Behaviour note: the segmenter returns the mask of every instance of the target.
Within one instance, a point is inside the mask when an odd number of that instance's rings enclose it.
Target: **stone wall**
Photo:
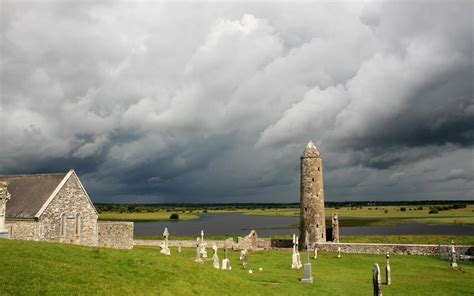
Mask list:
[[[132,249],[134,245],[133,234],[133,222],[120,222],[98,221],[98,246],[103,247],[123,249]]]
[[[98,216],[94,207],[79,183],[76,175],[72,174],[58,193],[47,207],[39,218],[39,240],[47,241],[71,243],[92,246],[97,246],[97,220]],[[64,214],[67,218],[66,231],[65,235],[61,235],[61,216]],[[79,222],[78,229],[76,223]]]
[[[9,231],[9,235],[11,239],[22,240],[39,240],[39,233],[38,229],[40,225],[34,221],[17,221],[15,222],[7,222],[5,228]]]
[[[196,241],[190,240],[169,240],[169,247],[176,247],[180,246],[186,248],[196,248]],[[151,246],[158,247],[162,244],[162,240],[134,240],[133,244],[137,246]],[[211,248],[214,243],[216,243],[217,247],[223,249],[225,241],[223,240],[205,240],[207,248]],[[230,249],[239,249],[237,245],[230,237],[227,241],[227,247]]]

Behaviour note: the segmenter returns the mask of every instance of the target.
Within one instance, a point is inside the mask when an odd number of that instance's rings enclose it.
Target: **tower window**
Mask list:
[[[319,224],[317,224],[317,228],[319,228]]]
[[[312,182],[314,182],[314,178],[312,178]]]
[[[317,193],[316,196],[319,197],[319,193]]]
[[[320,167],[318,167],[318,171],[320,171]]]
[[[304,211],[307,212],[307,207],[306,208],[305,206]]]
[[[324,234],[322,234],[322,238],[324,238]]]

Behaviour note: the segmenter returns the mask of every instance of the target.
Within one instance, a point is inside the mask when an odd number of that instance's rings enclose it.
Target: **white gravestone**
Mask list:
[[[196,255],[195,262],[199,263],[203,263],[203,260],[201,256],[201,244],[199,240],[199,237],[197,237],[196,242]]]
[[[201,232],[201,251],[200,251],[203,258],[207,258],[206,243],[204,240],[204,233],[202,229]]]
[[[227,249],[227,241],[225,241],[224,244],[224,259],[222,260],[222,264],[221,269],[226,270],[231,270],[230,262],[228,258]]]
[[[379,265],[378,264],[374,264],[373,269],[373,286],[374,296],[382,296],[381,278]]]
[[[311,264],[309,261],[310,259],[309,234],[306,230],[305,238],[306,252],[306,262],[304,265],[304,271],[303,276],[301,280],[301,282],[306,283],[313,283],[312,271]]]
[[[294,269],[300,269],[302,266],[300,259],[300,255],[298,249],[298,238],[293,233],[293,246],[292,263],[291,268]]]
[[[338,248],[337,251],[338,249],[338,254],[337,258],[341,258],[341,249],[339,246]]]
[[[166,255],[170,255],[169,243],[168,241],[169,233],[167,227],[165,227],[163,234],[164,240],[161,245],[161,253],[165,254]]]
[[[387,252],[386,259],[386,285],[391,285],[391,269],[389,260],[390,258],[390,256]]]
[[[314,251],[314,259],[317,259],[318,253],[318,246],[316,243]]]
[[[450,266],[453,268],[457,268],[458,264],[457,266],[456,257],[456,251],[454,245],[454,241],[452,240],[451,250],[450,254],[451,252],[451,261]]]
[[[218,248],[217,247],[216,243],[214,243],[212,247],[213,253],[213,267],[216,269],[220,269],[219,260],[217,253]]]
[[[244,270],[247,266],[248,255],[248,251],[249,250],[246,249],[242,250],[240,254],[240,258],[239,258],[242,262],[242,263]]]

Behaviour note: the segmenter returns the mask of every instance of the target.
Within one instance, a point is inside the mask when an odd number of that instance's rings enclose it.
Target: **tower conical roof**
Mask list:
[[[306,146],[306,147],[301,157],[321,157],[320,153],[313,142],[310,140]]]

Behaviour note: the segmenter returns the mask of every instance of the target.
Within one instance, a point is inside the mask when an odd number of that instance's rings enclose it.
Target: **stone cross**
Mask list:
[[[373,269],[373,288],[374,296],[382,296],[381,278],[379,265],[378,264],[374,264]]]
[[[4,237],[9,237],[8,232],[5,228],[6,209],[6,205],[7,203],[11,198],[11,196],[6,187],[10,184],[7,182],[0,182],[0,237],[2,237],[2,233]]]
[[[213,253],[213,267],[216,269],[220,269],[219,263],[219,259],[217,253],[218,248],[216,243],[214,243],[212,247]]]
[[[221,269],[226,270],[231,270],[230,262],[228,258],[227,249],[227,241],[228,240],[224,241],[224,259],[222,260],[222,264]]]
[[[298,237],[293,234],[293,246],[292,263],[291,268],[294,269],[300,269],[302,266],[298,249]]]
[[[203,258],[207,258],[206,243],[204,240],[204,233],[202,229],[201,231],[201,254]]]
[[[318,253],[318,246],[319,245],[315,244],[314,255],[314,259],[317,259]]]
[[[332,234],[333,242],[338,243],[339,243],[339,223],[337,213],[333,213],[332,220]]]
[[[243,250],[242,250],[240,255],[240,259],[242,262],[242,263],[244,270],[247,266],[248,255],[248,251],[249,250],[245,249]]]
[[[339,248],[336,250],[338,250],[338,254],[337,258],[341,258],[341,247],[337,247]]]
[[[310,246],[309,239],[309,235],[307,231],[306,231],[305,235],[306,255],[306,262],[304,265],[304,271],[303,276],[301,280],[301,282],[306,283],[313,283],[313,280],[311,268],[311,264],[309,261],[309,256],[310,258],[309,251]]]
[[[458,264],[457,266],[456,257],[456,251],[454,246],[454,242],[452,239],[451,246],[451,262],[450,264],[452,268],[457,268]]]
[[[168,241],[169,233],[167,227],[165,227],[163,234],[164,240],[161,246],[162,249],[161,252],[162,253],[166,255],[170,255],[169,243]]]
[[[391,285],[391,271],[390,262],[389,263],[390,256],[388,252],[386,255],[386,285]]]
[[[203,263],[203,260],[201,256],[201,249],[200,244],[199,237],[197,237],[196,242],[196,255],[195,262],[199,263]]]

